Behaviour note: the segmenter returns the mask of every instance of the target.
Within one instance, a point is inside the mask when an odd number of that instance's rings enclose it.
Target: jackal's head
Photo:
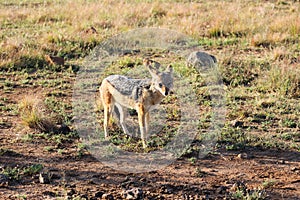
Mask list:
[[[168,95],[172,89],[173,87],[173,67],[170,65],[167,67],[165,71],[161,72],[159,71],[160,65],[158,62],[147,59],[144,59],[144,64],[148,69],[152,77],[152,82],[151,80],[152,87],[153,87],[157,90],[164,96]]]

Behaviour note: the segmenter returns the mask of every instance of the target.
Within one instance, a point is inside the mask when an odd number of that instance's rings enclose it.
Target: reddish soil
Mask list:
[[[12,150],[0,154],[0,168],[15,167],[20,168],[39,163],[44,166],[43,173],[50,177],[50,183],[40,183],[38,173],[31,176],[22,175],[19,180],[10,180],[6,183],[0,184],[0,199],[74,199],[102,199],[122,199],[124,191],[134,188],[140,188],[143,199],[233,199],[233,195],[238,188],[248,192],[261,191],[266,199],[300,199],[300,152],[270,150],[248,147],[242,152],[235,152],[218,149],[215,154],[209,154],[205,158],[196,160],[192,163],[189,158],[197,155],[197,152],[181,158],[162,170],[144,173],[130,174],[113,170],[94,158],[85,150],[79,157],[77,145],[80,139],[75,138],[57,147],[64,152],[50,151],[44,148],[53,144],[45,139],[26,141],[21,141],[21,136],[31,131],[21,126],[19,116],[11,115],[7,112],[2,112],[1,117],[4,125],[0,125],[0,136],[1,148]],[[22,87],[13,93],[3,93],[11,103],[17,103],[17,96],[21,95]]]

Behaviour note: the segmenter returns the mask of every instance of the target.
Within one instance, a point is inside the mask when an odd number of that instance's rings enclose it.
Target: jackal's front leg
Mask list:
[[[146,126],[146,115],[145,110],[143,104],[139,103],[137,105],[136,111],[137,109],[138,114],[139,128],[140,126],[141,137],[143,145],[143,148],[146,148],[147,147],[146,140],[147,133]]]

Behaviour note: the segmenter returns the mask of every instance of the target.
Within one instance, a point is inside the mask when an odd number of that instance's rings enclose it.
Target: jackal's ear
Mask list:
[[[156,68],[151,65],[146,66],[148,67],[148,69],[152,76],[154,75],[158,75],[159,72],[157,68]]]
[[[166,72],[174,73],[173,72],[173,66],[172,65],[168,65],[165,71]]]

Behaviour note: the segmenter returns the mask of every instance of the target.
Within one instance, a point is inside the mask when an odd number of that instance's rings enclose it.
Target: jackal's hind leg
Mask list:
[[[149,123],[150,115],[149,110],[145,115],[145,124],[146,138],[148,136],[149,130]]]
[[[109,92],[107,88],[105,86],[106,83],[104,81],[103,85],[101,85],[100,89],[100,93],[102,102],[104,109],[104,131],[105,137],[106,139],[109,135],[108,134],[108,125],[112,111],[112,105],[113,103],[112,96]]]
[[[126,126],[125,122],[126,116],[127,118],[127,113],[124,107],[119,104],[116,104],[117,109],[118,107],[119,115],[119,120],[121,121],[119,121],[122,128],[125,134],[129,135],[129,132]]]
[[[108,138],[109,136],[108,130],[108,126],[111,126],[112,120],[111,122],[113,111],[114,113],[114,103],[112,100],[112,103],[107,105],[107,106],[104,107],[104,128],[105,138]]]

